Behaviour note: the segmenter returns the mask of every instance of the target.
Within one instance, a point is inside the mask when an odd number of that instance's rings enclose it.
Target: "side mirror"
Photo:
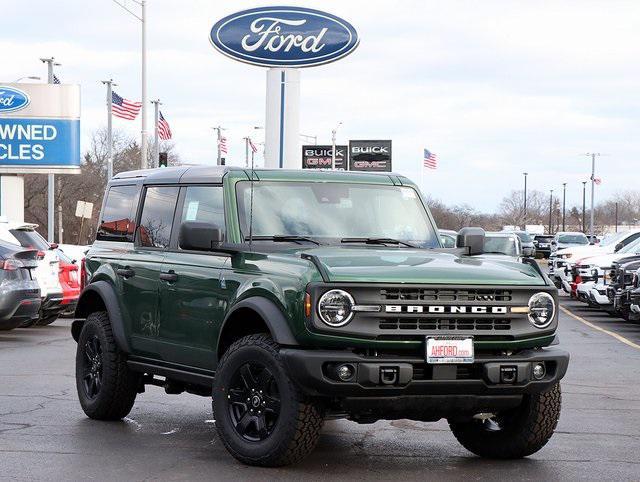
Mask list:
[[[483,254],[484,250],[485,232],[482,228],[474,227],[465,227],[460,230],[457,237],[457,246],[467,248],[469,252],[469,255]]]
[[[189,221],[183,222],[180,228],[179,239],[179,245],[181,249],[203,251],[211,251],[217,249],[222,244],[224,236],[222,230],[216,225],[210,223]]]
[[[526,257],[532,257],[534,254],[534,249],[530,247],[523,247],[523,256]]]
[[[614,252],[617,252],[624,247],[624,244],[621,242],[620,242],[616,244],[614,248]]]

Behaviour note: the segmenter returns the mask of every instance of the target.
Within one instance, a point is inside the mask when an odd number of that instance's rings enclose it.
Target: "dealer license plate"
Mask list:
[[[473,339],[470,337],[446,337],[426,337],[426,361],[430,364],[449,364],[474,363],[474,354]]]

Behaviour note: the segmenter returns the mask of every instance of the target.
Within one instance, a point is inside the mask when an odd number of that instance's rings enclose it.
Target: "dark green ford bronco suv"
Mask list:
[[[483,254],[484,231],[467,227],[458,234],[458,248],[443,249],[433,220],[417,187],[404,176],[392,174],[250,170],[228,167],[181,167],[121,173],[108,182],[96,240],[86,257],[86,285],[79,301],[71,333],[77,342],[76,371],[78,397],[85,413],[93,419],[112,420],[125,417],[146,385],[157,385],[170,394],[185,392],[211,397],[218,434],[231,455],[248,464],[274,466],[298,461],[314,449],[324,417],[345,418],[360,423],[402,418],[428,422],[446,418],[456,438],[471,452],[488,458],[518,458],[538,451],[552,437],[560,412],[560,381],[567,369],[569,354],[554,347],[558,315],[557,290],[533,260]]]

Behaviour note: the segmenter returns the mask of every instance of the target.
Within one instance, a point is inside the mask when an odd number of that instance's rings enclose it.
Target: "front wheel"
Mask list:
[[[278,345],[265,333],[247,336],[233,343],[221,359],[216,372],[213,390],[213,407],[217,431],[227,450],[237,459],[245,464],[261,466],[282,466],[300,461],[315,448],[323,421],[323,416],[319,405],[305,398],[290,379],[280,358]]]
[[[561,394],[560,385],[556,384],[547,391],[536,394],[525,395],[522,404],[514,409],[497,414],[493,417],[461,423],[450,422],[450,427],[457,440],[468,450],[481,457],[497,459],[514,459],[528,456],[540,450],[549,440],[553,434],[560,416],[561,402]]]
[[[118,420],[128,415],[134,403],[140,381],[140,375],[132,371],[127,367],[125,355],[120,350],[115,341],[107,312],[95,312],[88,315],[80,333],[78,340],[76,356],[76,383],[79,400],[82,408],[86,415],[93,419],[104,420]]]

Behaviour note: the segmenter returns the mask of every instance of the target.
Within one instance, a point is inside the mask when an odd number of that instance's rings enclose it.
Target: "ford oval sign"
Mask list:
[[[243,11],[227,16],[216,23],[211,30],[210,39],[216,49],[228,56],[243,62],[266,67],[305,67],[323,64],[337,60],[351,53],[359,44],[358,34],[352,25],[339,17],[317,10],[295,7],[262,7]]]
[[[0,85],[0,114],[12,112],[19,110],[28,106],[30,102],[30,98],[28,94],[16,88]]]

